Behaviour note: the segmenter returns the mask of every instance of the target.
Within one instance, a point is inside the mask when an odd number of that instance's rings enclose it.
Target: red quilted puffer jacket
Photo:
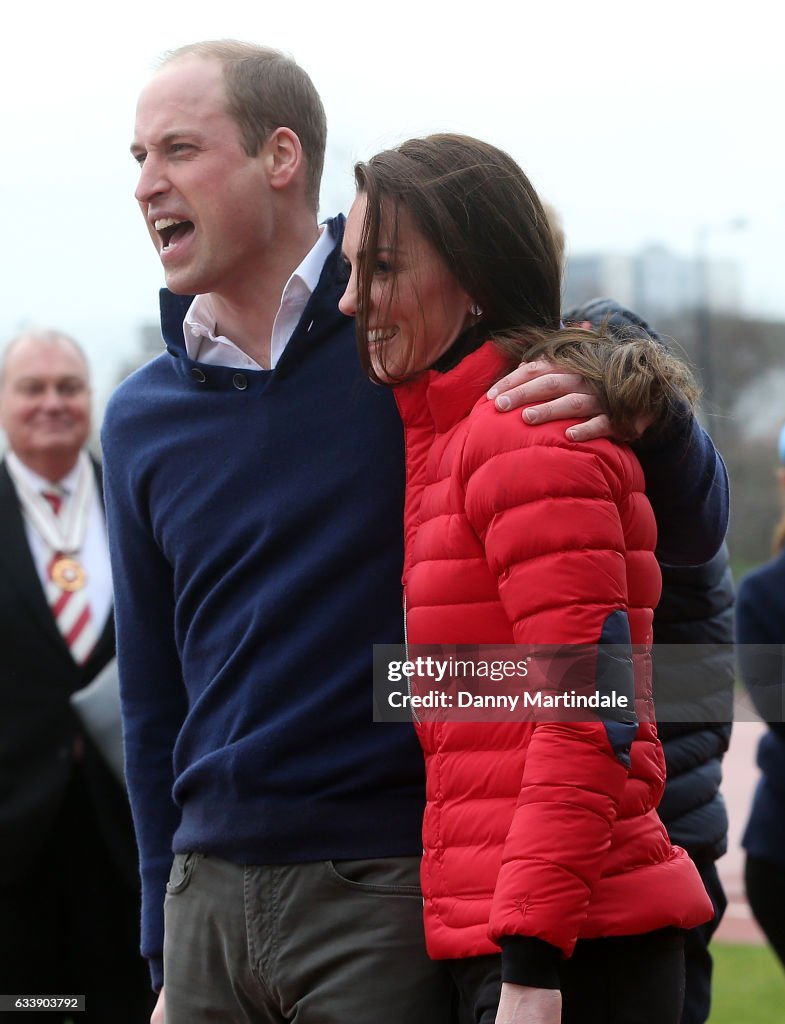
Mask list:
[[[489,342],[444,375],[433,370],[394,390],[405,426],[407,461],[405,588],[409,644],[594,644],[626,636],[635,644],[651,644],[652,612],[660,593],[660,572],[653,553],[657,530],[638,461],[629,449],[606,440],[573,445],[564,437],[565,421],[529,428],[517,414],[499,414],[483,393],[507,369],[506,361]],[[421,722],[417,727],[426,759],[427,787],[422,875],[428,951],[433,958],[455,958],[497,952],[502,936],[541,938],[569,957],[577,938],[638,934],[667,926],[692,927],[710,918],[713,910],[692,862],[683,850],[672,847],[655,810],[664,786],[664,761],[654,725],[622,726],[597,720],[584,722]],[[641,677],[635,685],[646,692],[651,682]]]

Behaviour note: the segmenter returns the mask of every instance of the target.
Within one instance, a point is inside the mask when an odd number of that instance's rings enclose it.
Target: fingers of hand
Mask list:
[[[566,394],[551,401],[524,409],[523,417],[528,424],[539,424],[559,419],[590,417],[596,417],[602,413],[602,408],[596,396],[591,392]]]
[[[613,435],[609,419],[605,414],[593,416],[593,417],[567,429],[566,434],[567,438],[572,441],[587,441],[601,438],[612,437]]]
[[[580,395],[594,395],[582,377],[577,374],[552,372],[542,375],[509,390],[496,398],[496,407],[505,410],[518,408],[526,404],[543,402],[552,399],[558,399]]]
[[[509,391],[518,389],[522,385],[554,370],[553,365],[544,360],[529,362],[524,362],[494,384],[487,393],[487,397],[491,400]]]

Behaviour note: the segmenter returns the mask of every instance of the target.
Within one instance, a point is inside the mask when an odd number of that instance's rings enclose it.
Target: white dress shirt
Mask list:
[[[318,240],[289,278],[283,290],[279,308],[273,324],[270,353],[270,369],[274,369],[294,331],[311,296],[317,285],[326,260],[333,248],[334,241],[323,225]],[[196,296],[186,314],[183,325],[186,350],[189,358],[202,363],[240,369],[264,369],[227,337],[215,334],[217,324],[209,294]]]
[[[86,587],[93,622],[100,637],[112,608],[112,586],[106,526],[100,498],[96,488],[90,510],[84,544],[77,557],[87,573]],[[24,517],[25,529],[29,546],[42,587],[46,584],[52,552],[33,525]],[[13,452],[8,451],[5,457],[9,462],[13,462],[15,471],[38,493],[52,489],[52,482],[40,476],[23,463]],[[77,466],[56,485],[61,492],[64,510],[74,492],[77,473]]]

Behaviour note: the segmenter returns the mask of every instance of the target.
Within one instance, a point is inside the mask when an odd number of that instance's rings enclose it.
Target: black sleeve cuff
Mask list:
[[[498,940],[502,950],[502,982],[541,988],[554,989],[560,988],[558,966],[562,959],[561,951],[555,946],[539,938],[526,936],[503,936]]]

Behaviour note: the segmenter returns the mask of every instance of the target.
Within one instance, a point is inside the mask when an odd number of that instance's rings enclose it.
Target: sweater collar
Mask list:
[[[167,349],[172,356],[187,356],[183,334],[183,324],[189,309],[196,296],[175,294],[163,287],[160,291],[160,308],[162,332]],[[328,256],[322,268],[319,283],[323,281],[328,275],[336,280],[345,273],[339,256],[345,221],[344,216],[340,214],[334,218],[330,218],[325,222],[327,231],[333,243],[332,251]]]
[[[509,370],[509,360],[492,341],[486,341],[482,346],[469,354],[455,367],[444,374],[432,368],[413,380],[395,387],[395,396],[404,424],[424,425],[430,419],[436,433],[444,433],[469,414],[471,410],[492,384]]]

